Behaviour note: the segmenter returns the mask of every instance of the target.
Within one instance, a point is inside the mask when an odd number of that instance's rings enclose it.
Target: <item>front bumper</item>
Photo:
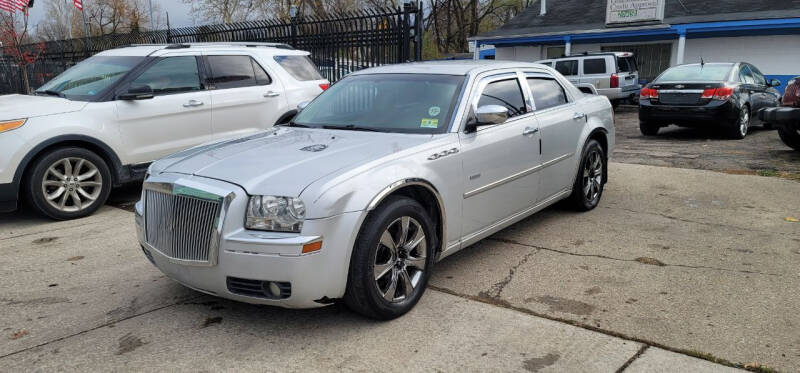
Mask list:
[[[709,127],[714,126],[730,126],[738,119],[739,111],[731,101],[725,101],[713,100],[705,105],[691,106],[652,104],[649,100],[640,100],[639,115],[640,121],[649,123],[665,125],[672,124],[676,124],[686,126]]]
[[[14,183],[8,183],[6,184],[0,184],[0,213],[6,212],[10,212],[16,210],[18,201],[18,186]]]
[[[788,107],[774,107],[761,110],[758,114],[760,119],[765,122],[779,125],[789,127],[789,128],[800,129],[800,108]]]
[[[219,246],[211,265],[190,265],[171,258],[146,242],[144,235],[144,214],[142,202],[137,203],[135,215],[138,239],[145,253],[155,266],[169,277],[186,286],[208,294],[248,303],[274,305],[289,308],[310,308],[323,306],[344,295],[351,251],[359,227],[365,213],[361,211],[340,214],[329,218],[306,220],[300,234],[275,233],[244,230],[243,223],[248,196],[242,189],[234,185],[215,180],[185,176],[176,177],[168,176],[172,183],[191,183],[196,189],[199,182],[209,186],[211,190],[229,190],[235,194],[228,207],[219,241]],[[228,285],[229,278],[288,283],[291,287],[291,294],[284,299],[250,296],[232,292]],[[322,240],[322,249],[309,254],[301,254],[303,244]],[[163,178],[163,174],[147,180]]]

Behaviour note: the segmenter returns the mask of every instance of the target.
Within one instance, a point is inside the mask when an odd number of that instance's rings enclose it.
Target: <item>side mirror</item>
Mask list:
[[[474,132],[477,128],[481,126],[501,124],[505,122],[508,118],[508,110],[506,107],[498,105],[486,105],[478,108],[475,114],[475,118],[468,123],[465,129],[468,132]]]
[[[771,79],[769,82],[769,85],[772,87],[776,87],[781,85],[781,82],[779,80],[775,79]]]
[[[306,108],[310,103],[310,101],[306,101],[299,103],[297,106],[297,111],[299,112]]]
[[[126,92],[118,95],[118,99],[123,100],[135,100],[152,99],[154,96],[152,88],[147,85],[131,88]]]

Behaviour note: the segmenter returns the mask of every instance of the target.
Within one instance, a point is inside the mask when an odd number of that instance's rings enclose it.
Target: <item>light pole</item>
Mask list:
[[[151,30],[156,30],[156,28],[155,19],[153,15],[153,11],[152,0],[148,0],[149,4],[149,10],[151,25]]]

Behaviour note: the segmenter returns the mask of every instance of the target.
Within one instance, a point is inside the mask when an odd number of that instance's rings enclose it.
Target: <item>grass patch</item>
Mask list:
[[[684,352],[690,356],[709,361],[719,364],[724,365],[741,368],[750,371],[760,373],[779,373],[779,371],[774,369],[757,363],[741,364],[733,363],[725,359],[719,358],[709,353],[706,353],[694,350],[688,350]]]

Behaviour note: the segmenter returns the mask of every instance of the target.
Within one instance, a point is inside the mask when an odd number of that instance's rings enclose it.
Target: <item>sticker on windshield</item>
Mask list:
[[[423,118],[421,121],[421,128],[438,128],[438,119],[428,118]]]
[[[435,117],[439,115],[441,111],[440,107],[436,106],[434,106],[429,108],[429,115],[433,117]]]

